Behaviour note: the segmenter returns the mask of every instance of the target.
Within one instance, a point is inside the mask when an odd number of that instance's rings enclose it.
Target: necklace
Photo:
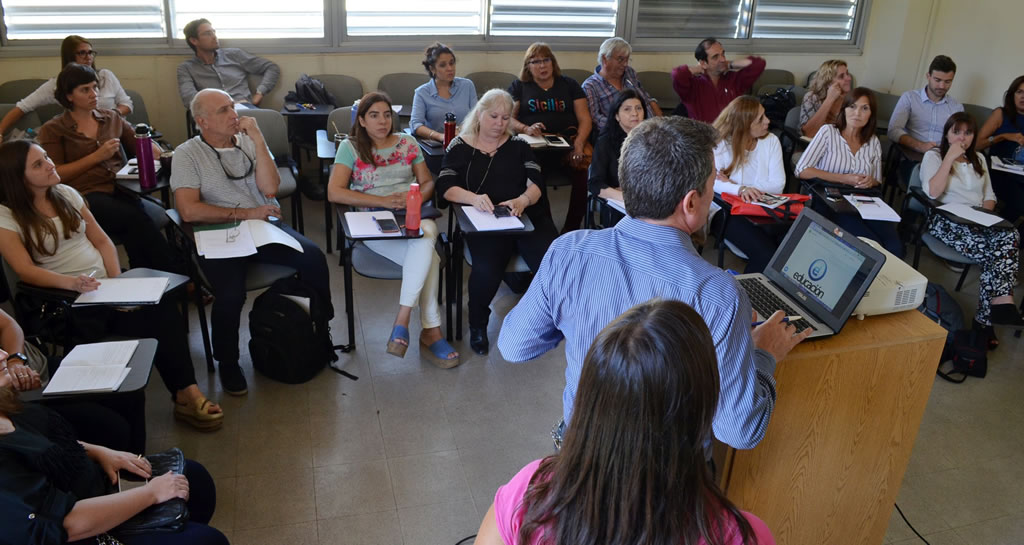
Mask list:
[[[485,183],[495,155],[497,154],[493,152],[489,156],[489,160],[487,166],[478,186],[472,193],[481,194],[480,192]],[[474,159],[477,152],[477,148],[473,148],[473,154],[469,163],[467,166],[466,171],[465,180],[467,189],[470,188],[469,179],[469,174]],[[488,155],[485,152],[484,155]]]

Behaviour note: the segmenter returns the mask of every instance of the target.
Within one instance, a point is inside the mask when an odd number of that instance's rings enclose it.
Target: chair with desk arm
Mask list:
[[[36,111],[25,113],[18,122],[14,124],[12,128],[19,129],[23,131],[27,131],[30,129],[38,131],[42,124],[40,117]],[[0,106],[0,119],[10,111],[16,107],[15,103],[2,103]]]
[[[167,215],[170,219],[173,233],[172,244],[187,257],[187,274],[194,284],[193,296],[199,319],[208,373],[215,370],[213,359],[203,293],[204,287],[212,292],[211,285],[203,272],[199,262],[199,257],[191,227],[185,223],[176,209],[167,210]],[[298,272],[294,268],[282,265],[267,263],[251,263],[246,270],[245,292],[268,288],[279,279],[295,276]]]
[[[352,208],[346,205],[334,204],[339,232],[337,243],[339,252],[339,266],[343,267],[348,335],[347,343],[337,348],[343,352],[348,353],[355,349],[354,285],[352,275],[353,271],[367,278],[387,280],[401,280],[403,275],[403,267],[370,249],[360,240],[352,237],[344,228],[345,224],[342,216]],[[445,282],[445,271],[451,263],[449,237],[444,233],[439,233],[435,248],[440,258],[438,281],[438,305],[443,305],[445,292],[450,287],[450,282]],[[448,339],[451,339],[451,309],[450,304],[447,308],[446,322],[449,329]],[[424,211],[433,208],[432,203],[428,202],[423,205]]]
[[[281,199],[290,199],[293,227],[300,233],[304,233],[304,222],[301,199],[301,194],[297,194],[298,167],[295,161],[291,156],[291,147],[288,141],[288,133],[284,118],[278,111],[266,109],[242,109],[238,114],[255,118],[274,158],[280,177],[280,184],[276,198]]]
[[[962,265],[963,269],[955,288],[955,292],[960,290],[972,265],[976,266],[977,262],[961,254],[927,232],[927,225],[931,216],[942,203],[926,194],[922,186],[922,182],[920,178],[920,164],[913,168],[909,182],[908,198],[904,200],[904,210],[914,212],[919,216],[913,235],[913,243],[915,247],[913,265],[915,269],[919,266],[920,254],[922,245],[926,245],[933,254],[944,260]]]

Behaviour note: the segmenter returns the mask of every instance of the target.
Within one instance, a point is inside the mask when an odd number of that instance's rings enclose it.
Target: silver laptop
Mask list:
[[[880,270],[885,260],[885,255],[843,230],[808,207],[804,207],[763,273],[738,275],[737,279],[748,295],[758,321],[767,319],[776,311],[781,310],[790,316],[801,316],[803,319],[792,322],[798,329],[813,328],[810,338],[830,336],[839,332]]]

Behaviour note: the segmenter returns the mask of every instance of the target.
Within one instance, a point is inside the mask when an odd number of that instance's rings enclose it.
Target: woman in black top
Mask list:
[[[541,171],[528,144],[513,136],[510,126],[513,104],[512,97],[505,91],[493,88],[483,96],[467,117],[460,133],[449,146],[437,184],[439,193],[447,200],[457,205],[471,205],[484,212],[493,213],[495,206],[506,206],[514,217],[526,214],[534,224],[534,231],[520,236],[467,236],[467,243],[474,263],[469,280],[469,320],[472,349],[479,354],[486,354],[489,348],[486,332],[490,310],[489,305],[499,287],[508,261],[517,254],[521,255],[532,271],[536,272],[548,247],[557,235],[543,191]]]
[[[126,545],[145,544],[178,544],[225,545],[229,542],[222,533],[206,524],[212,517],[217,499],[212,478],[200,464],[186,460],[185,474],[152,476],[150,463],[140,456],[78,441],[70,426],[56,413],[36,404],[22,405],[10,385],[10,377],[2,375],[0,379],[0,529],[0,544],[59,544],[75,542],[92,544],[98,542],[93,537],[109,532]],[[153,532],[130,535],[118,535],[116,527],[148,507],[175,498],[187,500],[190,518],[181,533]],[[125,471],[150,480],[144,485],[131,490],[111,493],[117,486],[118,471]]]
[[[541,149],[537,157],[545,170],[564,169],[572,182],[572,192],[563,233],[578,228],[583,218],[586,202],[586,172],[593,151],[590,142],[592,124],[586,96],[579,83],[573,79],[562,75],[556,58],[547,44],[538,42],[531,45],[526,51],[519,79],[513,81],[508,90],[515,102],[511,122],[514,132],[537,136],[544,134],[558,134],[572,145],[572,149]]]
[[[619,188],[618,173],[619,158],[623,141],[631,130],[644,120],[646,102],[642,96],[632,88],[622,89],[610,108],[615,122],[608,123],[598,138],[589,172],[588,187],[593,196],[620,201],[624,199]],[[618,222],[624,215],[609,206],[602,207],[601,224],[606,227]]]

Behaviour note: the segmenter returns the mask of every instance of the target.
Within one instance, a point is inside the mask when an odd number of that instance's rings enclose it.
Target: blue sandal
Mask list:
[[[421,355],[437,367],[444,369],[449,369],[460,365],[460,357],[455,349],[443,337],[428,346],[424,341],[420,340],[421,348]],[[453,357],[448,357],[452,353],[457,354]]]
[[[392,332],[387,344],[387,353],[391,354],[400,358],[403,358],[407,350],[409,342],[409,332],[406,326],[398,325],[394,325]],[[402,340],[405,344],[398,342],[398,340]]]

